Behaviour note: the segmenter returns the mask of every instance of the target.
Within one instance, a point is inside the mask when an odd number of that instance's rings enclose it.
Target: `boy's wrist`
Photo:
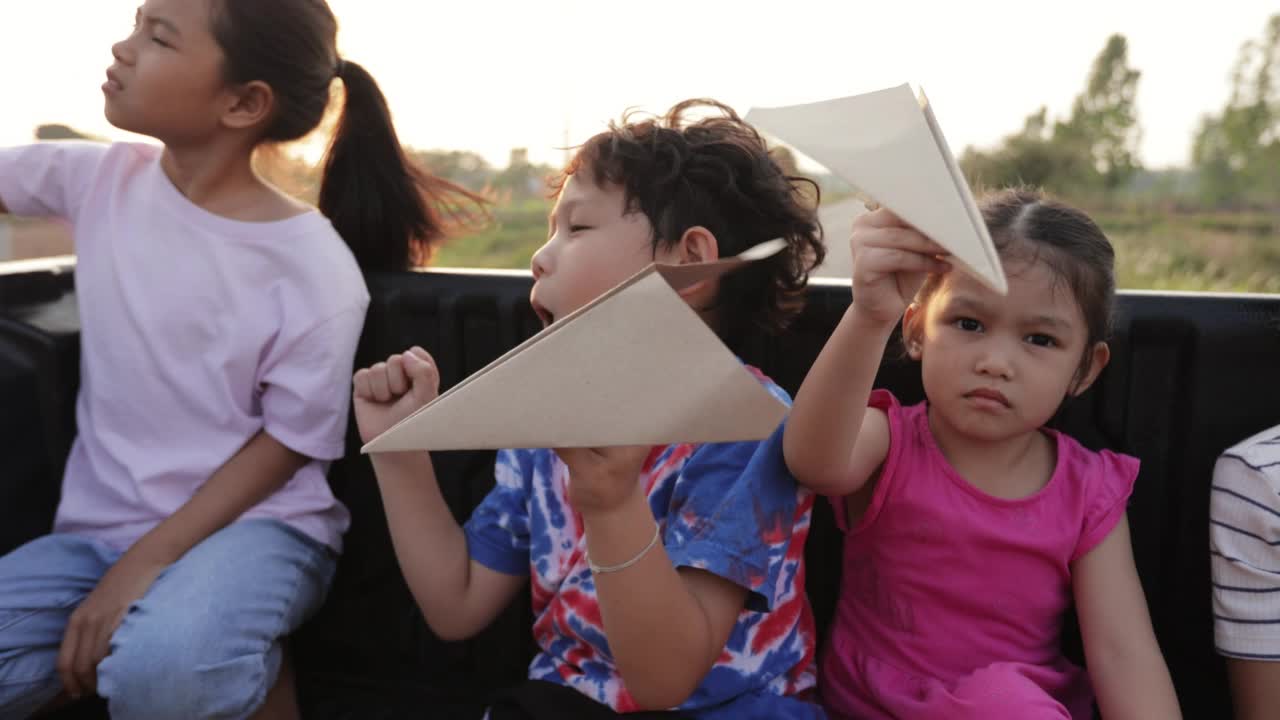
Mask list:
[[[589,557],[592,563],[604,566],[613,566],[634,559],[638,552],[652,540],[657,522],[643,494],[638,492],[620,505],[606,509],[600,508],[582,512],[583,521]]]
[[[429,456],[426,451],[403,451],[375,453],[370,455],[376,478],[379,482],[407,479],[422,479]]]

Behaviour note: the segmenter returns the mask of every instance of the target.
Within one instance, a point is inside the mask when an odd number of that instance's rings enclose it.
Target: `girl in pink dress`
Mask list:
[[[1132,554],[1124,508],[1138,471],[1137,459],[1108,451],[1092,452],[1064,434],[1043,427],[1067,399],[1086,391],[1106,364],[1114,294],[1113,247],[1086,214],[1027,191],[1007,191],[988,197],[980,206],[1009,278],[1008,294],[1002,297],[963,273],[949,272],[946,251],[884,208],[860,216],[851,237],[853,301],[800,388],[784,437],[786,462],[801,483],[832,499],[845,538],[841,595],[819,680],[825,704],[834,718],[1090,718],[1095,698],[1106,718],[1179,718],[1178,701],[1154,635]],[[872,382],[899,317],[908,356],[921,363],[926,402],[906,408]],[[1078,610],[1088,674],[1063,657],[1060,648],[1061,621],[1073,601]]]

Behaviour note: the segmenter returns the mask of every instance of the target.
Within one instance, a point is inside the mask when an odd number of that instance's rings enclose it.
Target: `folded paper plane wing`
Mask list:
[[[776,253],[785,243],[779,240],[758,245],[739,256],[715,262],[673,266],[654,264],[557,322],[455,386],[364,446],[363,452],[521,448],[593,447],[758,440],[773,433],[788,409],[764,387],[678,294],[679,290]]]
[[[752,109],[745,118],[759,128],[788,143],[879,202],[948,250],[954,263],[996,292],[1007,293],[1007,283],[997,252],[973,196],[954,159],[923,91],[917,99],[907,84],[860,95],[795,106]]]

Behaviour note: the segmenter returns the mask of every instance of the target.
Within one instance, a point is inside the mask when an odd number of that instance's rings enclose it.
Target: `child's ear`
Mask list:
[[[910,358],[915,361],[919,361],[922,355],[921,326],[923,320],[921,309],[917,303],[912,303],[905,309],[902,325],[902,339]]]
[[[673,250],[674,262],[681,264],[711,262],[720,259],[718,243],[713,233],[704,227],[696,226],[686,230]],[[709,303],[714,297],[701,298],[702,296],[713,292],[719,280],[709,279],[691,284],[681,289],[678,294],[696,308]]]
[[[676,248],[680,264],[710,262],[720,259],[718,242],[713,233],[704,227],[700,226],[695,226],[686,230],[680,239]]]
[[[270,86],[260,81],[253,81],[243,85],[230,88],[227,93],[227,99],[222,118],[223,124],[234,129],[244,129],[253,127],[266,121],[274,110],[274,93]]]
[[[1074,397],[1083,393],[1093,384],[1110,360],[1110,352],[1108,344],[1102,341],[1095,343],[1088,356],[1088,367],[1078,378],[1070,390],[1070,395]]]

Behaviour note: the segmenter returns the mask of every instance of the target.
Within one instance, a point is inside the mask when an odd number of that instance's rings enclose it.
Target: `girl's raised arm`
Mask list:
[[[897,323],[929,273],[944,272],[950,267],[937,257],[946,252],[885,208],[864,214],[856,220],[850,241],[853,260],[852,287],[853,301],[807,375],[795,399],[784,437],[784,451],[788,467],[802,484],[823,495],[844,496],[860,490],[887,455],[889,444],[888,422],[884,413],[866,406],[886,345]]]
[[[788,467],[800,483],[821,494],[841,497],[858,491],[884,459],[889,449],[888,421],[883,411],[866,407],[873,381],[894,325],[866,323],[855,307],[851,306],[816,359],[797,394],[784,435],[784,452]]]

